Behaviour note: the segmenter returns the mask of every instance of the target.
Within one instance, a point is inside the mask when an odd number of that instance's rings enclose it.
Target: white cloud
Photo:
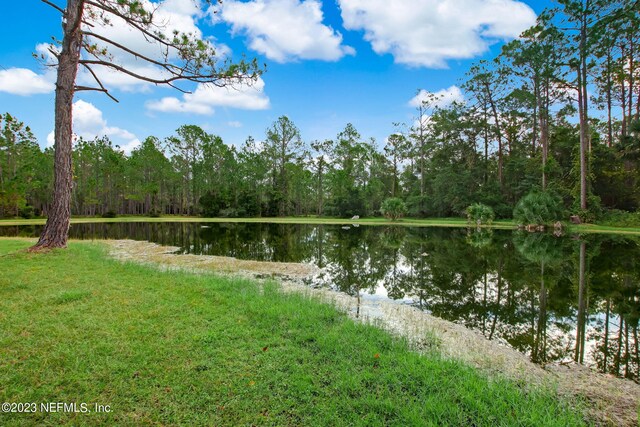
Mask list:
[[[232,128],[240,128],[244,125],[241,122],[237,121],[231,121],[227,122],[227,125]]]
[[[150,110],[164,112],[191,113],[205,115],[210,115],[214,113],[214,109],[210,105],[193,103],[188,103],[175,97],[166,97],[155,101],[150,101],[146,103],[146,107]]]
[[[390,3],[386,0],[338,0],[340,6],[345,28],[351,30],[364,30],[364,39],[370,42],[374,51],[379,54],[392,53],[396,62],[413,66],[444,68],[447,60],[472,58],[485,52],[493,42],[515,38],[523,31],[535,23],[536,15],[530,7],[520,1],[512,0],[406,0]]]
[[[97,108],[92,104],[83,100],[79,100],[73,103],[73,122],[74,132],[79,135],[82,136],[93,133],[93,136],[106,127],[106,121],[103,117],[102,111]]]
[[[47,139],[46,147],[53,147],[55,142],[55,140],[54,131],[51,131],[47,136],[46,141]]]
[[[31,70],[23,68],[12,68],[5,70],[0,70],[0,91],[16,95],[28,95],[49,93],[53,91],[55,87],[53,82],[50,78],[49,74],[39,75]]]
[[[438,108],[443,108],[455,102],[464,102],[464,96],[460,88],[452,84],[449,88],[440,90],[436,92],[431,92],[424,90],[420,90],[417,95],[412,98],[409,102],[409,105],[413,107],[419,107],[424,101],[429,109]]]
[[[165,112],[172,112],[191,113],[205,115],[210,115],[214,113],[214,107],[226,107],[249,110],[261,110],[269,108],[270,104],[270,100],[264,93],[265,82],[259,77],[253,85],[242,84],[235,87],[219,87],[211,85],[199,84],[193,93],[184,94],[181,100],[175,97],[166,97],[159,100],[147,102],[146,106],[149,110]]]
[[[119,146],[124,152],[128,154],[136,147],[140,145],[140,141],[133,133],[121,128],[112,126],[108,126],[107,120],[103,117],[102,111],[90,103],[82,100],[79,100],[73,103],[73,129],[75,138],[80,137],[88,140],[92,140],[97,137],[108,136],[114,144]],[[47,146],[50,147],[54,145],[54,133],[51,131],[47,137]]]
[[[249,39],[249,47],[275,61],[282,62],[299,59],[316,59],[330,61],[336,61],[346,55],[350,55],[356,53],[352,47],[342,45],[342,35],[338,32],[322,23],[323,15],[320,2],[316,0],[255,0],[247,2],[242,2],[234,0],[226,0],[219,11],[214,17],[213,22],[223,20],[230,24],[234,33],[245,33]]]

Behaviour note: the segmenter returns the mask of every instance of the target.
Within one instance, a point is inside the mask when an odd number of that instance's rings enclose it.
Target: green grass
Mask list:
[[[276,283],[263,286],[246,280],[161,271],[134,264],[122,264],[107,258],[100,244],[73,241],[68,249],[35,255],[18,250],[31,244],[24,240],[0,239],[0,402],[69,402],[110,405],[111,413],[70,413],[0,414],[0,425],[145,425],[400,426],[423,425],[480,426],[560,426],[583,425],[581,413],[549,390],[539,390],[500,379],[490,379],[468,366],[439,358],[437,354],[422,356],[410,351],[405,343],[372,326],[355,323],[329,305],[299,296],[279,293]]]
[[[303,217],[237,218],[208,218],[181,216],[166,216],[155,218],[140,216],[121,216],[114,218],[86,217],[72,217],[71,222],[76,224],[89,223],[151,222],[149,223],[170,222],[247,223],[333,224],[338,225],[350,224],[373,225],[390,225],[424,227],[468,227],[467,221],[463,218],[433,218],[421,219],[405,218],[394,222],[384,218],[363,218],[356,220],[328,217],[307,216]],[[568,231],[575,233],[596,233],[640,235],[640,227],[625,227],[591,224],[582,224],[580,225],[568,225]],[[32,219],[0,219],[0,226],[15,225],[31,225],[44,224],[46,220],[42,218]],[[489,226],[482,226],[487,228],[502,229],[515,229],[516,223],[511,220],[496,220]]]
[[[640,227],[626,227],[604,225],[594,224],[582,224],[580,225],[572,225],[569,229],[574,232],[581,233],[615,234],[640,235]]]

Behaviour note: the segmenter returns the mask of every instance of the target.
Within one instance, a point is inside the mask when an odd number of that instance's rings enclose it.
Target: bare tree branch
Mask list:
[[[104,86],[96,74],[90,66],[86,64],[82,64],[92,75],[100,87],[100,91],[104,92],[104,93],[116,102],[119,102],[116,98],[112,96],[109,92]]]
[[[111,95],[106,89],[101,88],[97,88],[85,86],[75,86],[73,90],[77,92],[80,91],[96,91],[105,93],[106,95],[116,102],[119,102],[116,98]]]
[[[55,4],[48,0],[40,0],[44,3],[50,6],[58,11],[62,14],[64,15],[66,13],[64,9],[61,8]]]
[[[57,58],[59,57],[59,53],[52,48],[52,46],[49,46],[47,50],[55,57]]]
[[[138,74],[131,71],[126,68],[113,63],[101,60],[80,60],[79,63],[85,65],[99,65],[111,68],[141,80],[156,84],[168,84],[177,81],[183,80],[198,83],[209,83],[218,86],[224,86],[225,84],[220,81],[230,81],[242,79],[244,77],[240,75],[231,75],[222,77],[218,74],[197,75],[195,74],[175,74],[170,77],[163,79],[154,78]]]
[[[169,86],[177,90],[182,93],[188,94],[192,92],[183,89],[177,86],[172,83],[165,83]]]
[[[125,46],[110,39],[106,37],[100,35],[93,32],[89,32],[85,31],[83,35],[88,36],[101,40],[134,56],[134,57],[142,59],[150,63],[157,65],[170,71],[173,69],[179,69],[181,68],[172,64],[155,60],[130,49]]]

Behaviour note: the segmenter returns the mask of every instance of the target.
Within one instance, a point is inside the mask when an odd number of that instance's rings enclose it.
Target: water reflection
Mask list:
[[[504,231],[397,227],[350,227],[280,224],[213,223],[119,223],[72,225],[71,238],[94,239],[137,239],[180,247],[183,253],[219,255],[248,259],[275,261],[310,262],[324,268],[324,273],[316,279],[316,285],[331,286],[343,292],[360,297],[390,298],[412,304],[435,315],[476,329],[488,338],[500,340],[526,354],[536,363],[565,362],[573,361],[589,365],[599,370],[638,381],[640,369],[638,341],[638,324],[640,317],[640,240],[634,237],[596,235],[558,238],[551,235]],[[0,227],[0,235],[37,236],[41,226]]]

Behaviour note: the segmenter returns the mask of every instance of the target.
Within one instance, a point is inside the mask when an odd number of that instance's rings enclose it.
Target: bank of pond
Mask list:
[[[600,234],[555,236],[550,233],[530,233],[507,230],[381,226],[243,223],[156,222],[72,224],[69,235],[73,239],[123,239],[146,240],[163,245],[180,247],[179,253],[214,255],[264,261],[312,263],[320,268],[320,273],[307,281],[309,286],[330,288],[366,299],[387,299],[416,306],[434,315],[475,329],[489,339],[500,341],[527,355],[533,362],[541,364],[572,362],[588,365],[595,370],[638,381],[640,377],[638,326],[640,315],[640,237]],[[0,226],[0,236],[38,236],[42,225]]]

